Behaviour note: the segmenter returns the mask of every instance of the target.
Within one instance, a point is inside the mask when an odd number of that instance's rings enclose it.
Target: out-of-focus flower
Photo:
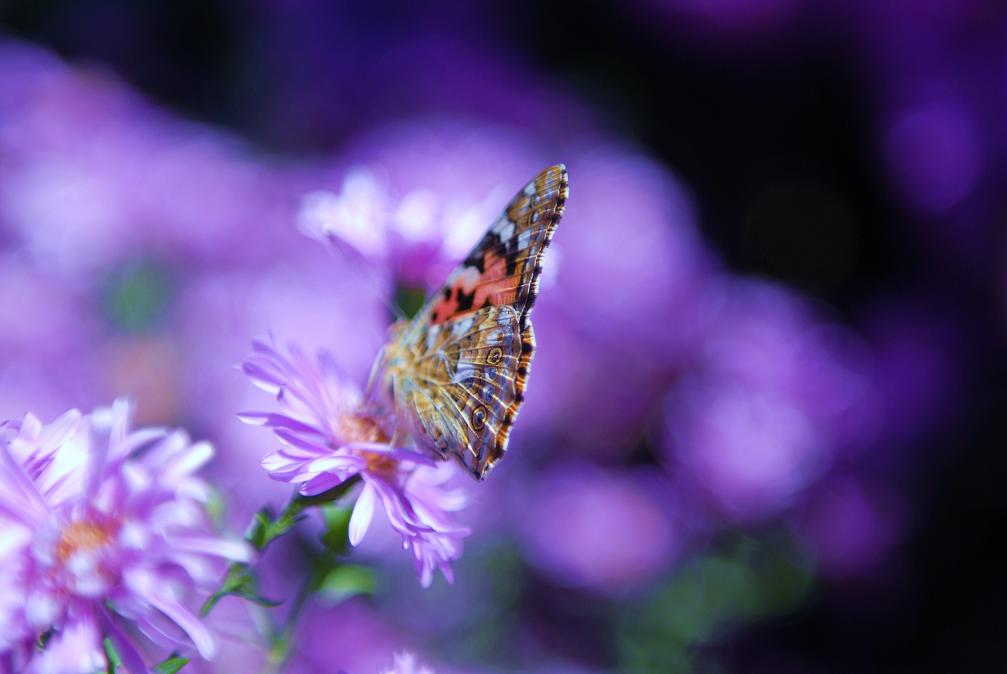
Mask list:
[[[395,654],[393,667],[383,671],[382,674],[434,674],[434,670],[428,667],[421,665],[414,654],[408,652],[404,652],[396,655]]]
[[[897,112],[885,138],[884,147],[891,181],[902,199],[910,208],[925,215],[939,214],[956,205],[968,196],[974,188],[981,173],[983,160],[981,143],[968,109],[948,87],[933,83],[927,91],[918,92]]]
[[[706,496],[720,515],[735,521],[753,521],[778,513],[828,468],[839,446],[867,442],[876,416],[865,409],[871,400],[869,376],[850,337],[837,327],[827,325],[797,299],[769,285],[747,281],[733,282],[701,357],[682,377],[668,400],[668,443],[672,460]]]
[[[799,518],[799,527],[809,545],[822,572],[833,577],[847,577],[868,572],[885,559],[892,546],[896,542],[903,517],[903,505],[893,491],[884,485],[846,475],[829,476],[814,492]]]
[[[580,464],[558,467],[538,479],[532,491],[521,499],[534,507],[521,518],[522,533],[529,558],[564,586],[586,586],[603,591],[618,592],[639,585],[664,569],[682,542],[666,495],[670,486],[665,478],[657,475],[612,473]]]
[[[0,231],[17,239],[55,273],[84,279],[128,255],[154,250],[163,259],[220,263],[261,261],[285,245],[294,197],[304,190],[295,171],[283,171],[251,157],[251,152],[234,138],[209,128],[171,118],[101,71],[70,66],[26,46],[2,42],[0,79],[10,84],[0,117],[0,157],[4,159],[5,178],[0,188]],[[247,236],[250,221],[255,223],[255,236]]]
[[[101,408],[86,416],[71,410],[46,426],[29,413],[21,422],[8,422],[0,427],[0,608],[0,650],[7,662],[44,671],[91,673],[106,666],[102,637],[109,638],[130,671],[145,671],[143,653],[152,645],[166,652],[196,650],[204,659],[214,656],[215,644],[210,631],[189,609],[189,602],[200,599],[192,589],[209,590],[219,578],[223,560],[249,561],[252,553],[246,544],[221,537],[211,529],[204,505],[210,490],[195,474],[214,453],[207,443],[191,443],[185,432],[160,429],[130,430],[130,407],[120,400],[110,408]],[[46,643],[40,652],[35,648],[40,638]]]
[[[87,311],[87,297],[82,288],[61,284],[43,269],[32,266],[25,251],[0,250],[0,314],[8,317],[0,328],[0,419],[20,417],[29,409],[46,416],[55,416],[76,402],[87,405],[101,400],[93,382],[101,377],[98,353],[99,321]]]
[[[432,282],[428,274],[429,269],[442,269],[462,258],[488,225],[503,202],[500,197],[470,202],[465,194],[437,195],[430,190],[414,189],[396,199],[376,175],[358,166],[347,174],[339,193],[316,191],[304,196],[298,220],[301,231],[314,238],[351,250],[367,259],[375,268],[392,272],[399,281],[423,287]]]
[[[349,540],[355,546],[362,540],[372,520],[376,504],[380,503],[393,529],[402,537],[404,548],[412,553],[422,585],[429,586],[437,569],[452,582],[451,562],[462,554],[462,541],[470,531],[454,523],[450,513],[467,505],[467,493],[446,485],[457,471],[454,464],[436,462],[422,453],[390,445],[392,420],[375,418],[362,409],[360,392],[341,382],[331,358],[322,353],[318,359],[310,359],[294,346],[283,353],[273,343],[259,340],[253,343],[254,353],[242,365],[242,370],[256,386],[274,395],[281,412],[242,412],[242,421],[271,428],[284,447],[263,459],[263,468],[276,480],[292,483],[305,495],[315,495],[358,476],[363,482],[349,525]]]
[[[320,674],[378,672],[387,666],[389,654],[411,644],[407,637],[385,620],[372,602],[359,598],[352,598],[335,605],[313,604],[306,610],[296,634],[289,671],[304,674]]]
[[[692,359],[715,314],[719,276],[715,258],[705,246],[696,229],[691,198],[673,174],[639,152],[614,144],[599,144],[573,153],[568,161],[572,198],[546,258],[546,266],[558,262],[553,286],[542,289],[533,320],[539,346],[518,432],[538,433],[596,455],[630,452],[639,440],[640,428],[660,412],[655,405],[677,370]],[[616,222],[633,222],[633,236],[627,238]]]
[[[415,288],[431,289],[443,283],[454,264],[461,260],[500,213],[511,196],[544,167],[559,160],[536,149],[527,137],[500,127],[443,121],[383,127],[362,137],[333,170],[333,175],[303,200],[299,224],[304,233],[355,252],[373,265],[374,273]]]
[[[871,346],[878,413],[883,419],[871,449],[875,465],[880,455],[887,455],[887,460],[906,467],[919,463],[915,460],[906,462],[901,450],[939,428],[960,411],[963,401],[962,373],[978,366],[976,351],[966,348],[959,315],[936,302],[926,301],[907,302],[903,299],[898,301],[877,302],[865,324],[865,337]]]

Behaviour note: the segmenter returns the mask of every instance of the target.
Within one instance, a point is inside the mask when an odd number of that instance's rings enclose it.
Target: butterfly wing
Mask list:
[[[529,317],[537,295],[542,257],[560,220],[568,193],[567,172],[562,164],[544,170],[512,199],[505,210],[443,286],[390,345],[393,352],[406,353],[409,366],[400,369],[394,384],[397,417],[406,421],[417,444],[446,456],[453,456],[481,480],[505,452],[510,430],[523,400],[535,344]]]
[[[436,325],[477,310],[486,305],[511,305],[519,315],[522,326],[526,323],[537,295],[542,256],[550,242],[563,211],[568,192],[568,181],[565,166],[557,165],[545,170],[523,188],[509,203],[504,211],[420,314],[417,319]]]
[[[511,306],[485,306],[464,318],[431,327],[425,333],[431,340],[431,348],[423,351],[397,383],[398,417],[410,423],[412,435],[420,446],[443,456],[454,456],[475,476],[481,478],[501,456],[513,418],[511,409],[520,398],[517,372],[524,347],[517,313]]]

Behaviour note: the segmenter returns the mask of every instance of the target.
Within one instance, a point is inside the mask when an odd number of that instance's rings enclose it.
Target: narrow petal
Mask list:
[[[129,674],[137,673],[146,674],[150,671],[137,648],[129,638],[115,622],[114,618],[103,608],[100,608],[98,616],[103,633],[109,637],[113,643],[120,658]]]
[[[277,429],[274,434],[283,442],[291,446],[305,450],[317,456],[326,455],[334,451],[330,448],[305,439],[299,435],[283,429]]]
[[[329,473],[325,473],[312,478],[300,486],[299,493],[305,496],[313,496],[326,491],[342,483],[343,479],[336,475]]]
[[[235,541],[214,537],[187,536],[183,537],[174,536],[169,539],[173,549],[183,552],[195,552],[219,557],[233,561],[242,562],[250,562],[254,556],[252,548],[246,543],[242,541]]]
[[[349,524],[348,532],[351,545],[356,546],[361,542],[372,520],[376,501],[375,491],[371,483],[367,482],[360,494],[354,507]]]
[[[146,594],[146,598],[152,606],[163,613],[186,633],[192,641],[200,655],[205,659],[212,659],[216,651],[216,646],[210,632],[200,620],[173,598],[161,595],[157,590]]]
[[[0,475],[7,475],[3,481],[6,489],[0,490],[0,511],[8,512],[8,515],[26,522],[36,522],[47,516],[49,508],[32,481],[14,459],[6,446],[0,446]]]
[[[168,429],[157,427],[146,428],[130,433],[120,442],[114,445],[110,451],[109,458],[109,462],[119,461],[128,457],[141,448],[147,445],[162,439],[169,433]]]
[[[205,441],[201,441],[191,445],[168,465],[164,467],[164,471],[161,475],[162,482],[168,484],[173,483],[196,472],[212,459],[214,452],[213,445]]]
[[[239,420],[249,425],[263,426],[276,429],[284,429],[295,432],[306,433],[312,433],[323,435],[323,429],[307,424],[287,415],[264,412],[247,411],[238,414]]]

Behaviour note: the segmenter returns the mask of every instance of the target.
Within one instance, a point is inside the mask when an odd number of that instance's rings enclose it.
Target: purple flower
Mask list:
[[[569,586],[586,586],[596,590],[618,594],[639,587],[665,569],[682,544],[682,532],[673,515],[673,505],[667,480],[650,472],[618,473],[575,462],[528,479],[535,486],[514,505],[521,517],[524,544],[530,561],[548,572],[558,583]]]
[[[280,507],[289,496],[289,487],[269,479],[259,466],[259,459],[274,447],[272,437],[253,427],[233,422],[235,409],[251,409],[261,401],[261,394],[230,368],[222,365],[240,362],[248,352],[248,336],[261,334],[282,321],[283,329],[298,335],[302,347],[311,352],[325,344],[339,344],[337,356],[340,370],[355,380],[366,378],[373,355],[384,342],[387,317],[383,293],[362,288],[359,271],[334,262],[331,253],[300,239],[288,222],[287,234],[298,246],[298,255],[278,255],[276,260],[248,268],[223,271],[216,268],[193,269],[184,274],[185,286],[179,289],[170,340],[183,359],[181,371],[199,372],[199,376],[181,376],[178,393],[185,402],[184,415],[191,425],[211,431],[221,450],[209,473],[224,495],[233,526],[243,527],[253,513],[265,505]],[[352,320],[353,330],[344,329]]]
[[[980,179],[983,167],[983,144],[977,133],[975,122],[966,105],[951,88],[934,83],[922,91],[908,91],[905,96],[912,101],[893,113],[894,120],[885,137],[884,147],[890,179],[902,200],[915,211],[925,215],[945,212],[968,197]]]
[[[413,188],[400,195],[393,194],[391,187],[373,172],[363,167],[355,167],[346,174],[339,192],[316,191],[304,196],[298,218],[298,227],[307,235],[340,248],[349,249],[381,269],[393,271],[396,277],[409,283],[422,286],[441,282],[452,265],[462,258],[492,220],[507,198],[502,191],[495,191],[481,200],[471,199],[463,194],[439,195],[428,189]]]
[[[823,574],[836,578],[855,576],[875,570],[887,557],[898,540],[903,523],[905,507],[898,495],[888,486],[878,481],[846,474],[841,474],[828,477],[811,496],[798,518],[799,531],[815,555],[818,567]]]
[[[305,189],[297,171],[276,167],[257,158],[240,141],[212,128],[175,120],[108,75],[71,66],[31,47],[0,40],[0,80],[11,83],[0,96],[0,154],[4,161],[4,183],[0,187],[0,234],[11,236],[54,273],[77,279],[97,274],[139,250],[187,265],[206,263],[218,266],[265,261],[289,241],[290,201]],[[247,236],[249,221],[256,222],[255,236]]]
[[[316,185],[319,189],[303,198],[298,225],[308,235],[357,254],[393,280],[425,289],[442,284],[454,265],[460,261],[500,213],[512,194],[554,157],[535,150],[528,137],[496,127],[444,122],[387,126],[363,137],[332,170],[333,176]]]
[[[554,284],[541,290],[533,319],[538,346],[524,407],[513,438],[531,453],[563,446],[576,448],[574,454],[606,458],[629,453],[637,446],[640,430],[658,413],[657,404],[677,370],[693,360],[714,318],[721,276],[714,254],[707,248],[696,228],[693,204],[686,188],[670,172],[640,153],[615,143],[600,143],[589,149],[570,153],[571,200],[545,260],[546,273],[554,265]],[[625,237],[612,222],[633,221],[633,237]]]
[[[839,327],[826,324],[798,299],[771,285],[742,280],[729,284],[719,316],[699,358],[682,376],[668,400],[668,442],[676,467],[705,494],[718,513],[730,521],[751,521],[777,514],[791,505],[799,494],[826,472],[840,450],[869,441],[876,417],[869,405],[874,399],[868,370],[851,337]]]
[[[433,670],[420,664],[414,654],[406,652],[395,655],[393,667],[382,672],[382,674],[434,674]]]
[[[409,644],[407,637],[384,618],[374,603],[359,597],[332,605],[322,602],[316,602],[307,607],[296,636],[296,644],[287,670],[303,674],[333,674],[337,672],[356,674],[381,671],[387,663],[387,655]]]
[[[46,426],[30,413],[20,422],[7,422],[0,426],[0,645],[0,662],[41,672],[94,672],[107,664],[101,639],[110,638],[130,671],[146,672],[143,653],[153,646],[167,652],[196,650],[204,659],[214,656],[215,642],[209,630],[187,607],[198,598],[191,588],[209,589],[218,581],[224,560],[249,561],[252,552],[244,543],[223,539],[210,528],[204,505],[210,490],[195,474],[214,454],[209,443],[191,443],[185,432],[160,429],[130,430],[130,404],[118,400],[112,407],[99,409],[86,417],[73,409]],[[36,648],[41,638],[46,646]]]
[[[293,345],[284,354],[271,342],[253,341],[253,354],[242,365],[242,370],[256,386],[276,396],[280,412],[247,412],[240,415],[244,422],[270,427],[283,446],[262,461],[263,467],[273,479],[296,484],[303,495],[315,495],[358,476],[363,483],[349,525],[349,540],[355,546],[361,542],[369,527],[376,507],[379,503],[393,529],[402,537],[403,547],[412,554],[423,587],[429,586],[437,569],[450,583],[453,579],[450,563],[462,554],[462,541],[470,531],[454,523],[450,513],[466,507],[467,494],[446,484],[458,472],[454,464],[436,462],[424,454],[391,445],[393,420],[376,418],[365,411],[359,391],[341,382],[332,359],[323,353],[317,360],[308,358]]]

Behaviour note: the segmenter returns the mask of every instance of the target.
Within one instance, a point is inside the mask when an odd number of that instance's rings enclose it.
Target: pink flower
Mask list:
[[[324,354],[311,360],[293,345],[284,354],[270,341],[253,341],[253,354],[240,367],[255,385],[275,396],[280,412],[247,412],[240,415],[243,421],[272,428],[282,447],[264,459],[262,465],[273,479],[295,484],[304,495],[316,495],[357,476],[363,483],[348,527],[351,545],[359,544],[369,528],[376,507],[380,505],[393,529],[402,537],[403,548],[411,552],[423,587],[429,586],[437,569],[450,583],[453,579],[450,563],[462,555],[462,542],[470,530],[456,524],[450,514],[467,506],[467,493],[446,484],[458,472],[453,463],[438,463],[424,454],[390,444],[395,420],[375,417],[365,410],[360,392],[340,381],[331,358]]]
[[[20,671],[92,673],[107,666],[102,638],[110,639],[129,671],[147,671],[141,650],[153,645],[164,651],[198,652],[204,659],[214,656],[215,642],[208,628],[188,609],[217,583],[224,561],[250,561],[251,549],[242,542],[227,540],[212,531],[204,506],[210,490],[195,474],[211,457],[214,449],[205,442],[192,444],[185,432],[151,428],[130,432],[130,406],[119,401],[85,416],[73,409],[46,426],[30,413],[22,421],[0,424],[0,662]]]

